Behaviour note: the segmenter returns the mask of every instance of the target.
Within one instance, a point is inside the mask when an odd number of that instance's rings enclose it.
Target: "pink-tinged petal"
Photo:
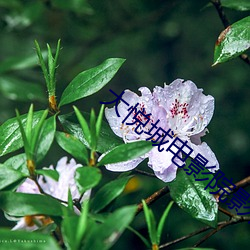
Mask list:
[[[68,201],[68,191],[70,190],[73,199],[79,199],[80,195],[79,191],[78,191],[74,177],[76,169],[82,165],[76,163],[74,159],[70,159],[69,163],[67,157],[62,157],[58,162],[56,168],[59,174],[59,179],[56,181],[49,177],[45,176],[40,176],[38,180],[39,185],[40,185],[44,192],[54,197],[64,201]],[[31,193],[40,194],[40,193],[36,184],[33,180],[27,178],[23,184],[18,187],[17,192],[27,193]],[[25,221],[24,217],[19,220],[19,221],[15,227],[11,230],[20,230],[33,231],[39,228],[36,225],[32,226],[28,226]],[[82,203],[85,199],[89,199],[92,190],[88,190],[83,195],[80,202]],[[76,214],[80,215],[79,211],[74,207]],[[48,169],[54,170],[54,166],[50,166]]]
[[[118,117],[115,110],[115,107],[111,108],[107,108],[106,106],[105,111],[105,116],[110,126],[113,131],[118,137],[122,137],[123,135],[123,131],[121,127],[122,119],[123,121],[124,117]],[[118,112],[120,113],[119,109]]]
[[[137,111],[141,111],[144,115],[151,114],[150,121],[146,127],[139,128],[146,131],[150,130],[148,128],[153,121],[152,112],[152,96],[150,91],[147,87],[143,87],[139,89],[143,95],[140,96],[126,89],[122,98],[131,106],[127,106],[124,102],[120,102],[117,108],[120,115],[119,118],[116,113],[115,107],[108,109],[107,107],[105,110],[105,115],[108,121],[110,126],[113,131],[117,136],[122,137],[125,142],[140,140],[145,139],[145,133],[139,134],[134,131],[138,124],[129,125],[126,123],[132,123],[134,122],[133,118],[136,113],[134,110],[130,115],[130,113],[133,107],[138,103]],[[139,115],[143,121],[148,120],[143,115]],[[126,119],[124,123],[124,119]],[[129,110],[127,109],[132,108]]]
[[[25,193],[36,194],[40,194],[40,192],[35,182],[32,180],[28,178],[17,188],[16,192]]]
[[[202,93],[203,89],[198,89],[195,84],[191,81],[185,81],[181,79],[177,79],[169,85],[164,86],[164,88],[158,87],[155,88],[153,93],[155,101],[159,105],[164,107],[168,113],[168,118],[171,129],[178,135],[185,135],[190,136],[199,133],[204,130],[210,121],[212,117],[214,110],[214,98],[209,95],[207,96]]]
[[[217,159],[215,155],[211,149],[207,144],[207,143],[204,142],[200,145],[196,145],[192,144],[195,155],[197,155],[199,153],[208,160],[206,167],[210,167],[215,166],[215,168],[208,168],[209,171],[214,173],[216,171],[219,169],[219,164]]]
[[[73,158],[68,161],[68,159],[65,155],[65,157],[62,157],[57,163],[56,169],[59,173],[60,174],[64,173],[66,171],[71,171],[73,167],[74,168],[75,168],[77,164],[75,160]]]
[[[53,179],[48,177],[49,176],[39,176],[38,181],[39,184],[45,193],[46,193],[53,196],[52,194],[54,193],[57,188],[57,181]],[[47,168],[42,168],[45,169],[55,170],[53,166],[52,165]]]
[[[82,197],[80,201],[80,203],[83,203],[83,201],[88,200],[90,198],[91,194],[91,189],[90,189],[86,191]]]
[[[206,127],[204,130],[199,133],[195,135],[192,135],[190,138],[191,142],[196,145],[200,145],[202,143],[201,141],[201,137],[205,136],[207,134],[205,133],[209,131],[208,130]]]
[[[140,87],[139,90],[141,93],[143,98],[147,98],[144,100],[147,102],[149,102],[152,96],[151,93],[150,89],[146,87]]]
[[[156,175],[156,177],[165,182],[169,182],[173,181],[176,177],[178,167],[175,164],[171,164],[170,166],[162,171],[154,171],[155,175]]]
[[[156,146],[154,149],[149,152],[149,159],[148,166],[154,170],[156,176],[160,179],[165,182],[169,182],[175,179],[176,177],[176,173],[178,168],[172,161],[173,154],[172,154],[169,152],[165,151],[159,152]],[[181,165],[184,163],[178,160],[177,159],[177,163]]]
[[[155,105],[152,111],[153,119],[154,124],[158,119],[159,121],[159,123],[157,125],[158,128],[161,128],[165,130],[166,131],[170,128],[169,125],[169,123],[167,117],[167,111],[161,106],[159,106]],[[154,129],[151,133],[156,132],[156,129]]]
[[[72,196],[73,199],[79,198],[80,194],[77,188],[76,183],[74,178],[75,172],[78,167],[81,167],[81,165],[76,163],[74,159],[70,159],[69,163],[67,157],[62,157],[58,162],[56,168],[59,174],[59,178],[58,181],[46,176],[40,176],[38,180],[38,181],[44,192],[54,197],[62,200],[67,201],[68,197],[68,190],[70,189]],[[54,170],[53,165],[48,168]]]
[[[74,177],[76,169],[82,165],[76,163],[74,159],[70,159],[69,163],[67,157],[62,157],[58,162],[56,168],[59,174],[59,178],[57,182],[52,179],[48,177],[44,177],[45,181],[44,183],[43,181],[39,179],[41,186],[46,189],[47,193],[51,195],[56,198],[66,201],[67,201],[68,197],[68,190],[70,189],[72,196],[73,199],[79,198],[80,194],[77,188]]]
[[[135,159],[123,162],[116,163],[112,164],[109,164],[105,165],[106,169],[111,171],[118,172],[129,171],[137,167],[146,157],[145,157],[142,156]]]
[[[126,132],[122,127],[122,122],[124,118],[128,115],[129,111],[128,112],[129,106],[122,102],[120,102],[117,107],[120,117],[117,116],[115,109],[115,107],[108,109],[110,108],[106,108],[105,111],[105,115],[111,128],[116,135],[120,137],[123,137],[125,132]],[[138,101],[139,100],[139,96],[133,92],[129,90],[125,90],[125,92],[122,97],[122,99],[126,101],[130,106],[134,106]],[[133,119],[128,119],[128,122],[131,122],[132,120]]]
[[[152,113],[153,107],[153,97],[151,91],[146,87],[142,87],[140,88],[139,89],[140,93],[141,91],[141,96],[138,97],[140,98],[136,100],[136,103],[140,103],[143,108],[145,108],[147,114],[150,113]]]

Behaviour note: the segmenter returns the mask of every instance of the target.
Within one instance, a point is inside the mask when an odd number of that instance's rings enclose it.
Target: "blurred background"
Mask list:
[[[35,110],[46,108],[46,89],[42,73],[37,63],[34,40],[38,41],[42,49],[46,50],[46,43],[50,44],[52,48],[56,47],[57,40],[61,39],[62,46],[57,74],[57,94],[58,100],[69,82],[80,72],[98,65],[107,58],[116,57],[126,58],[125,63],[111,82],[98,93],[75,103],[80,109],[88,112],[92,106],[97,111],[100,107],[99,100],[112,100],[109,88],[119,93],[126,88],[138,92],[138,87],[147,86],[152,90],[156,85],[161,86],[165,83],[169,84],[176,78],[190,79],[207,94],[215,97],[215,110],[213,118],[208,127],[210,133],[203,138],[216,154],[222,170],[227,176],[237,182],[250,174],[249,142],[250,136],[249,126],[250,118],[249,106],[250,102],[249,66],[238,58],[212,68],[214,44],[223,27],[215,9],[211,6],[207,6],[208,1],[156,0],[108,0],[104,1],[90,0],[0,0],[0,124],[15,115],[15,107],[22,113],[26,113],[31,102],[35,103]],[[247,249],[249,245],[250,224],[245,223],[227,228],[215,235],[201,246],[219,249]],[[175,205],[171,211],[165,227],[162,243],[175,239],[205,226],[204,224],[197,222]],[[160,180],[139,176],[118,202],[119,206],[123,204],[137,203],[165,185]],[[112,249],[145,249],[138,238],[127,231]],[[41,167],[56,163],[65,153],[54,143],[46,159],[42,162]],[[158,219],[170,199],[168,195],[155,203],[152,207]],[[249,12],[241,12],[225,9],[227,15],[232,23],[250,14]],[[142,213],[136,218],[133,226],[146,235],[148,234]],[[193,245],[202,236],[199,236],[169,248],[174,249]],[[116,178],[117,174],[104,171],[105,178]],[[72,106],[62,107],[62,113],[72,112]],[[1,225],[13,226],[1,215]],[[147,170],[145,162],[140,167]],[[227,219],[221,215],[220,219]]]

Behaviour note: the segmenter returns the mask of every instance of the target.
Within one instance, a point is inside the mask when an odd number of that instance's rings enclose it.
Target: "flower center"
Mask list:
[[[184,122],[186,122],[189,117],[187,108],[189,105],[189,104],[185,102],[186,103],[181,103],[176,99],[174,100],[176,101],[171,104],[172,108],[171,107],[170,111],[173,119],[174,118],[177,116],[180,118],[184,119]]]
[[[143,124],[147,122],[147,121],[149,118],[152,123],[154,121],[150,118],[150,114],[147,114],[146,110],[145,109],[144,103],[140,104],[139,102],[139,111],[141,111],[141,113],[138,113],[137,116],[136,113],[138,112],[137,110],[133,110],[133,114],[131,115],[135,116],[136,115],[136,118],[141,122],[138,122],[138,120],[135,124],[135,126],[138,126],[139,124]],[[133,119],[132,122],[134,122],[137,120],[135,119]]]

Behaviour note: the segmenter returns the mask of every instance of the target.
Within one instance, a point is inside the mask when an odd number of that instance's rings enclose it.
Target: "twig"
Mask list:
[[[166,187],[164,187],[157,191],[147,198],[145,200],[146,204],[149,205],[151,204],[166,194],[169,193],[169,189],[166,185]],[[138,203],[137,210],[136,214],[140,213],[143,209],[143,205],[141,202],[139,205]]]
[[[250,60],[247,54],[241,54],[239,57],[245,62],[249,65],[250,65]]]
[[[233,218],[235,215],[231,213],[225,209],[221,207],[218,207],[219,211],[220,211],[231,218]]]
[[[250,185],[250,176],[249,176],[245,178],[236,183],[235,184],[235,185],[237,188],[242,187],[243,188]],[[232,188],[233,188],[233,186],[229,186]]]
[[[143,175],[156,178],[155,174],[151,173],[136,169],[134,169],[134,172],[136,172],[142,175]]]
[[[220,0],[211,0],[211,2],[215,7],[223,24],[225,29],[226,28],[231,25],[230,24],[230,23],[227,17],[226,16],[221,4]]]
[[[164,248],[175,244],[185,240],[192,237],[196,235],[204,232],[210,229],[213,229],[209,226],[205,227],[189,234],[179,238],[167,243],[160,245],[159,248]]]
[[[247,177],[234,184],[236,187],[236,189],[233,185],[229,186],[231,188],[226,188],[225,186],[224,190],[226,190],[226,192],[230,194],[235,192],[241,187],[243,188],[249,186],[250,184],[250,176]],[[215,194],[215,198],[218,198],[223,192],[223,190],[216,195]],[[229,195],[227,194],[222,195],[225,196],[225,197]]]
[[[220,223],[219,223],[218,227],[210,232],[206,235],[193,246],[193,247],[197,247],[198,246],[204,242],[213,235],[224,228],[230,225],[235,224],[241,223],[243,222],[250,221],[250,217],[244,216],[233,216],[235,217],[232,220],[228,221],[224,221]]]
[[[245,217],[247,216],[242,217],[231,213],[225,209],[221,207],[218,207],[219,211],[230,217],[230,221],[225,221],[218,223],[218,227],[209,233],[205,236],[198,242],[196,243],[195,247],[199,245],[214,234],[219,231],[225,227],[230,226],[228,225],[236,224],[247,221],[250,221],[250,217]],[[164,248],[178,243],[194,236],[204,232],[213,228],[209,226],[203,228],[189,234],[181,237],[170,242],[168,242],[159,246],[159,248]],[[250,185],[250,176],[249,176],[245,178],[236,183],[235,184],[236,188],[231,191],[232,192],[234,192],[241,187],[243,188]],[[231,189],[234,186],[230,186]],[[230,191],[228,188],[228,192],[230,192]]]
[[[230,24],[230,23],[226,15],[225,14],[225,13],[221,4],[221,1],[219,0],[211,0],[211,2],[215,7],[221,20],[225,29],[226,28],[231,25]],[[250,60],[247,54],[241,54],[239,57],[245,62],[249,65],[250,65]]]
[[[212,231],[210,232],[198,242],[193,246],[196,247],[202,243],[211,236],[222,229],[230,225],[235,224],[241,223],[243,222],[250,221],[250,217],[244,217],[234,216],[235,219],[233,219],[229,221],[225,221],[218,223],[218,227]],[[214,228],[207,226],[189,234],[179,238],[167,243],[160,245],[159,248],[164,248],[178,243],[194,236]]]
[[[34,179],[32,179],[36,184],[38,188],[40,193],[48,196],[62,203],[68,204],[68,202],[66,201],[64,201],[49,194],[45,192],[44,191],[40,185],[36,178]]]

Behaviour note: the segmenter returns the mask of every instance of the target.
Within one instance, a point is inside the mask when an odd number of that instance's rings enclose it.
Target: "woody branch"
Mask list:
[[[209,230],[213,230],[210,232],[195,244],[194,246],[198,246],[201,244],[213,235],[228,226],[245,222],[250,221],[250,217],[248,216],[239,216],[231,213],[225,209],[220,207],[219,206],[219,211],[230,217],[230,220],[228,221],[219,222],[217,228],[215,229],[209,226],[200,229],[196,231],[176,239],[170,242],[168,242],[159,246],[159,248],[164,248],[178,243],[194,236],[202,233]],[[163,196],[169,193],[169,189],[168,187],[164,187],[154,193],[147,198],[145,199],[146,205],[150,205],[156,201]],[[235,184],[236,188],[232,191],[237,190],[241,187],[243,188],[249,186],[250,184],[250,176],[249,176],[245,178],[236,183]],[[141,212],[143,210],[143,206],[140,202],[137,206],[137,214]]]

